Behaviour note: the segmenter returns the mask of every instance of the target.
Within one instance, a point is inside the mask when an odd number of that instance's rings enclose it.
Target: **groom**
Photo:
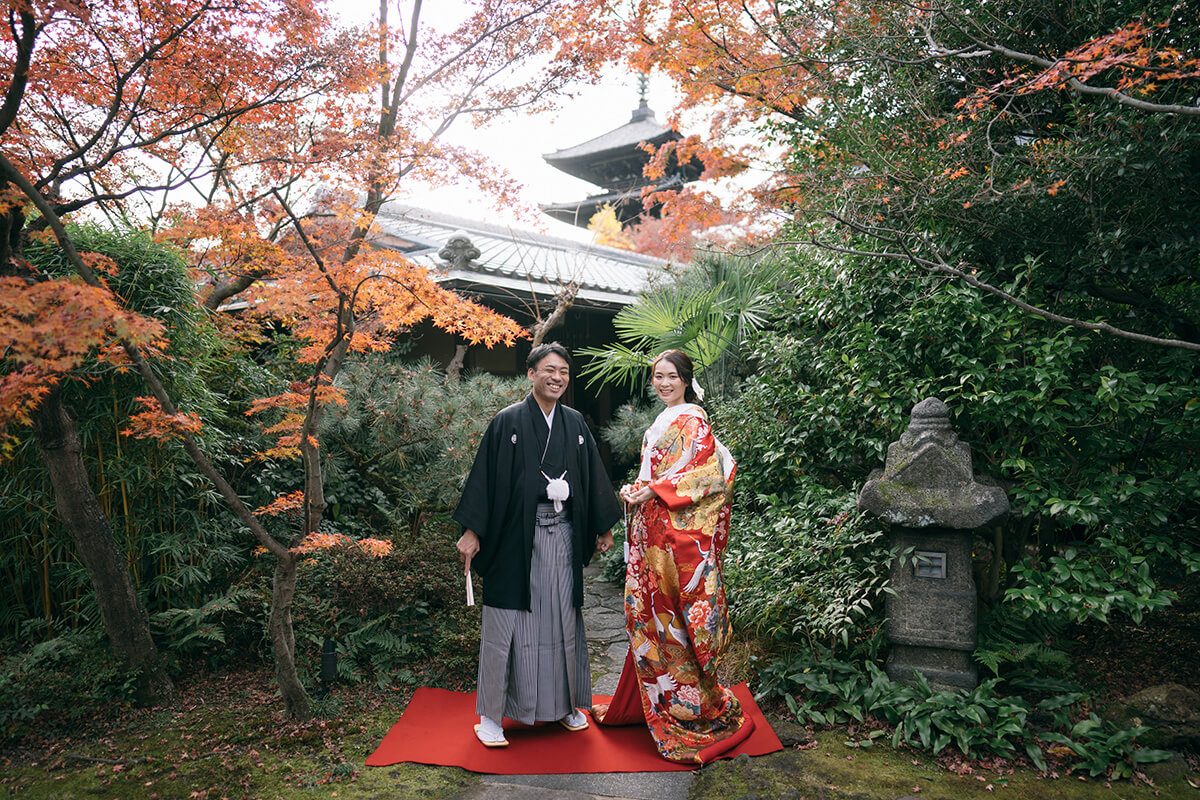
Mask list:
[[[525,400],[501,410],[489,423],[453,518],[465,529],[456,546],[468,572],[473,566],[484,579],[481,640],[478,677],[476,737],[487,747],[508,746],[500,723],[505,716],[523,724],[556,720],[571,732],[586,729],[588,722],[578,708],[591,706],[591,680],[582,610],[583,596],[582,569],[596,551],[605,552],[613,543],[609,529],[622,514],[593,438],[580,413],[559,403],[570,380],[570,358],[564,346],[551,342],[534,348],[527,358],[527,374],[533,389]]]

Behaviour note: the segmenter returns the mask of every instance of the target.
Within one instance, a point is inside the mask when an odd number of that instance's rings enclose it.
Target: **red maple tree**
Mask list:
[[[280,688],[290,714],[307,716],[309,699],[297,676],[291,614],[299,554],[320,543],[316,530],[325,506],[317,429],[325,406],[340,399],[335,378],[351,352],[382,348],[422,318],[473,343],[510,344],[524,332],[513,322],[441,288],[432,276],[396,252],[370,245],[375,215],[398,187],[415,180],[468,180],[504,200],[512,182],[479,155],[443,143],[443,133],[458,120],[484,121],[517,108],[541,107],[599,60],[601,40],[587,35],[568,47],[559,33],[565,26],[586,26],[595,4],[544,0],[484,3],[449,33],[426,30],[419,0],[394,24],[383,1],[377,23],[366,31],[343,30],[306,0],[249,0],[232,5],[208,0],[118,0],[94,7],[70,0],[11,2],[4,50],[6,92],[0,115],[2,213],[0,335],[6,366],[0,388],[0,424],[33,424],[58,497],[58,508],[89,568],[114,647],[134,666],[156,676],[157,700],[170,696],[128,574],[118,560],[84,551],[116,551],[87,479],[71,417],[56,389],[88,356],[103,351],[141,374],[149,390],[142,412],[128,422],[129,434],[177,440],[264,549],[276,558],[270,630]],[[76,252],[62,217],[88,209],[149,223],[193,255],[200,289],[196,302],[214,311],[233,298],[246,301],[247,318],[280,321],[307,344],[299,356],[310,377],[286,393],[255,402],[252,413],[281,408],[273,457],[299,456],[305,467],[304,487],[277,503],[299,505],[301,522],[282,540],[270,532],[204,453],[197,418],[175,405],[151,364],[162,330],[128,310],[106,286],[96,258]],[[78,273],[70,280],[50,280],[20,258],[23,240],[50,232]]]

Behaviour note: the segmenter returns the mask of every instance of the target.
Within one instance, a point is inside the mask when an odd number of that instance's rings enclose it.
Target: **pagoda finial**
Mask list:
[[[638,75],[638,92],[639,104],[631,118],[631,122],[639,122],[648,119],[654,119],[654,112],[648,107],[648,97],[649,78],[648,74],[643,72]]]

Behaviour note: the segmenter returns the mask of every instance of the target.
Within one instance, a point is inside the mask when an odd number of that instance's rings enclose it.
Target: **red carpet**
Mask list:
[[[554,722],[530,727],[505,721],[508,748],[486,748],[475,739],[472,726],[477,722],[474,694],[427,688],[417,690],[405,711],[365,763],[370,766],[383,766],[403,762],[458,766],[474,772],[496,774],[544,774],[671,771],[695,769],[695,765],[680,764],[661,759],[646,726],[602,727],[589,718],[590,726],[586,731],[570,733]],[[758,708],[745,683],[733,687],[746,715],[755,721],[754,731],[740,746],[724,754],[728,758],[744,753],[754,756],[778,751],[783,747]],[[596,695],[593,702],[608,702],[610,698]]]

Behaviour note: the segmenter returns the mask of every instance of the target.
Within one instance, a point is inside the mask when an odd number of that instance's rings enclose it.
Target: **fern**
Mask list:
[[[222,594],[199,607],[169,609],[152,615],[150,619],[152,629],[165,651],[176,656],[195,655],[227,642],[226,623],[236,620],[240,624],[242,602],[259,600],[257,595],[248,588],[235,585]]]
[[[1002,605],[995,609],[982,620],[980,626],[980,640],[974,655],[975,661],[999,678],[1005,665],[1014,665],[1034,673],[1060,673],[1070,667],[1070,659],[1064,651],[1046,645],[1047,641],[1061,641],[1062,624],[1046,617],[1027,618]]]

